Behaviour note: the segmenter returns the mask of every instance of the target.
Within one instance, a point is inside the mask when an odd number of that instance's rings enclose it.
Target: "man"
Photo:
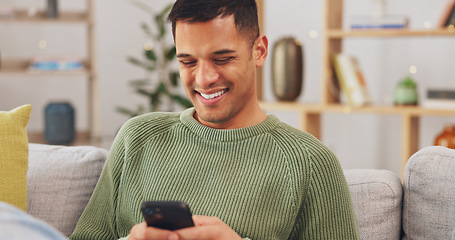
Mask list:
[[[268,53],[268,39],[259,33],[255,0],[177,0],[169,16],[172,23],[181,77],[185,90],[195,107],[180,113],[151,113],[131,119],[123,126],[115,140],[95,191],[71,238],[76,239],[115,239],[129,236],[129,240],[144,239],[358,239],[358,234],[348,188],[341,168],[333,153],[312,136],[282,123],[275,116],[267,116],[261,109],[256,98],[255,71],[264,64]],[[141,202],[146,200],[162,201],[170,200],[187,202],[194,215],[193,219],[196,226],[175,231],[169,231],[146,226],[140,211]]]

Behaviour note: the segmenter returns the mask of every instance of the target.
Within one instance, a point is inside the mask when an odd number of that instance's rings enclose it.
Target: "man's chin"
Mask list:
[[[227,121],[228,118],[222,114],[218,112],[212,111],[198,111],[198,108],[194,108],[196,109],[194,116],[195,119],[202,124],[207,125],[218,125],[223,123]]]

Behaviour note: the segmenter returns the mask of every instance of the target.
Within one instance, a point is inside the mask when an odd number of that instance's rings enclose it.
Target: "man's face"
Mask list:
[[[243,127],[254,117],[254,108],[258,106],[257,101],[255,79],[255,71],[258,66],[256,52],[252,51],[250,41],[238,33],[234,24],[234,16],[224,18],[218,17],[210,21],[199,23],[177,22],[176,27],[175,41],[181,78],[186,92],[196,110],[196,119],[203,124],[210,127],[227,129]]]

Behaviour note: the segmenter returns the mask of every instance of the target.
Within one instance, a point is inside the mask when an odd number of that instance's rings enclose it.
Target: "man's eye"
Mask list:
[[[196,61],[181,61],[179,62],[185,66],[192,67],[190,66],[195,66],[196,65]]]
[[[221,65],[229,63],[230,61],[234,59],[234,57],[224,57],[226,58],[215,59],[215,63]]]

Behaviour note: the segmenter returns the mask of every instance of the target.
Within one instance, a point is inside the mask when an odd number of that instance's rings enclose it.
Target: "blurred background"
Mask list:
[[[93,0],[93,53],[95,77],[98,82],[97,94],[98,107],[96,111],[98,124],[97,135],[107,148],[120,127],[130,116],[117,111],[118,106],[133,108],[147,103],[147,99],[134,92],[130,84],[132,80],[152,76],[147,71],[128,61],[129,57],[144,59],[144,48],[150,47],[150,39],[141,27],[142,22],[153,25],[154,19],[150,12],[131,1]],[[455,48],[453,36],[424,36],[408,38],[354,38],[343,41],[343,51],[357,57],[373,101],[377,104],[392,105],[394,87],[402,79],[410,75],[418,85],[419,100],[424,97],[426,88],[455,89],[455,75],[453,67]],[[360,168],[390,169],[400,175],[401,161],[401,121],[399,116],[391,115],[325,113],[323,119],[322,141],[334,151],[345,169]],[[295,101],[305,103],[317,103],[320,99],[320,90],[323,56],[324,1],[312,0],[263,0],[264,25],[262,31],[269,37],[269,48],[282,37],[295,37],[303,44],[304,56],[304,81],[300,97]],[[87,131],[89,127],[88,104],[89,99],[87,75],[41,75],[5,74],[0,64],[0,110],[8,110],[26,103],[34,105],[28,128],[28,132],[44,132],[44,110],[46,105],[53,101],[68,101],[75,108],[76,131]],[[31,59],[38,56],[68,56],[88,59],[89,38],[87,28],[84,24],[56,24],[12,23],[0,20],[0,59],[3,64],[9,59]],[[385,11],[389,14],[405,16],[409,19],[409,29],[434,29],[447,0],[396,0],[385,2]],[[419,148],[432,145],[436,136],[446,124],[455,123],[455,119],[450,117],[426,116],[421,118],[420,127]],[[344,0],[344,28],[348,29],[348,16],[373,14],[378,4],[376,0]],[[48,1],[32,0],[0,0],[0,5],[7,5],[26,10],[28,14],[45,9]],[[271,85],[271,53],[263,70],[263,90],[264,101],[271,102],[276,101]],[[60,12],[86,11],[88,2],[80,0],[59,0],[58,7]],[[268,111],[292,126],[299,127],[297,114],[285,111]],[[141,1],[150,8],[152,12],[158,13],[174,1],[162,0]],[[172,37],[169,33],[165,39],[172,44]],[[177,68],[175,59],[169,66]]]

